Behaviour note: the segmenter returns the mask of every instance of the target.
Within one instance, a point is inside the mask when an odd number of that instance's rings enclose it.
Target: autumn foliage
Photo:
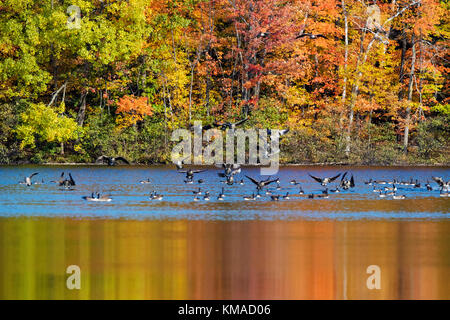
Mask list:
[[[398,162],[448,162],[450,129],[449,124],[449,1],[429,0],[365,1],[353,0],[188,0],[62,1],[11,0],[2,6],[0,20],[0,111],[10,119],[1,126],[4,138],[0,142],[0,159],[22,158],[21,152],[35,153],[44,146],[34,147],[29,138],[43,136],[23,130],[38,130],[34,123],[46,122],[42,119],[31,122],[30,112],[37,105],[65,105],[65,111],[57,117],[76,119],[77,129],[70,121],[70,132],[77,131],[77,138],[47,139],[46,148],[55,149],[60,140],[67,144],[65,156],[73,156],[73,161],[88,161],[105,152],[127,154],[137,162],[165,161],[170,147],[170,131],[202,120],[204,124],[249,118],[245,125],[257,127],[289,127],[292,131],[282,142],[282,161],[295,162],[393,163]],[[67,9],[70,5],[79,5],[81,13],[80,28],[67,28]],[[20,147],[29,146],[27,150],[19,152]]]
[[[142,121],[145,116],[152,116],[152,108],[148,103],[148,99],[145,97],[137,97],[126,95],[119,99],[117,105],[116,114],[118,115],[116,119],[117,124],[122,128],[127,127],[134,125],[139,121]]]

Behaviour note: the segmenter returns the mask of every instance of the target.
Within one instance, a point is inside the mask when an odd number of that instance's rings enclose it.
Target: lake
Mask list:
[[[208,171],[195,174],[195,184],[184,184],[185,175],[175,171],[173,166],[0,166],[0,299],[450,299],[449,279],[450,263],[450,198],[440,197],[439,186],[430,177],[440,176],[450,181],[450,167],[382,167],[288,166],[280,168],[280,191],[274,182],[268,188],[273,194],[290,195],[290,200],[271,201],[265,193],[256,201],[245,201],[242,197],[251,195],[256,187],[243,174],[259,179],[259,168],[244,168],[236,178],[244,180],[244,185],[227,186],[218,175],[219,169],[210,167]],[[330,195],[328,199],[308,199],[307,194],[322,194],[323,187],[307,175],[330,177],[345,171],[355,176],[355,188]],[[397,193],[406,195],[406,199],[379,198],[372,185],[365,184],[369,179],[407,181],[411,179],[420,181],[421,188],[399,184]],[[81,271],[81,290],[69,290],[66,286],[68,265],[78,265]],[[58,180],[62,171],[71,173],[77,184],[72,190],[67,190],[49,181]],[[380,271],[380,289],[369,289],[367,267],[376,265]],[[94,192],[111,195],[112,202],[91,202],[81,199]],[[211,201],[194,201],[194,189],[211,192]],[[40,172],[31,180],[42,183],[28,187],[17,182],[34,172]],[[151,200],[148,195],[154,190],[165,197],[161,200]],[[223,186],[225,191],[224,201],[216,200]],[[424,187],[428,179],[434,190],[429,191]],[[151,184],[138,183],[149,178]],[[300,185],[290,184],[291,179],[298,181]],[[298,195],[300,186],[306,195]]]

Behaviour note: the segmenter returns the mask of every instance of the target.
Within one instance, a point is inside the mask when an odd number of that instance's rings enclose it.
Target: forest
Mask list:
[[[290,129],[281,141],[280,160],[284,163],[335,163],[377,165],[416,164],[450,164],[450,98],[449,75],[450,3],[445,0],[400,0],[378,1],[352,0],[84,0],[0,0],[0,164],[32,163],[92,163],[101,155],[121,156],[136,164],[170,163],[171,133],[176,128],[187,128],[199,119],[205,125],[217,122],[247,120],[241,128],[261,128]]]

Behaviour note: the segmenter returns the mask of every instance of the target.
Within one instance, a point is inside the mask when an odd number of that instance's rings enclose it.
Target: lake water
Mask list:
[[[318,299],[450,299],[450,198],[439,197],[439,187],[430,177],[439,176],[450,181],[450,167],[341,167],[294,166],[280,168],[281,190],[276,190],[276,184],[271,184],[269,189],[275,194],[290,194],[292,199],[275,202],[265,195],[255,201],[245,201],[242,197],[251,195],[255,188],[243,174],[258,178],[259,168],[244,168],[237,180],[244,179],[245,185],[228,186],[222,183],[215,167],[195,175],[195,184],[184,184],[184,175],[176,172],[172,166],[116,166],[0,166],[0,299]],[[306,174],[323,177],[346,171],[355,176],[356,187],[352,190],[330,195],[329,199],[309,199],[298,194],[299,187],[289,183],[293,178],[299,182],[306,193],[320,194],[323,188]],[[380,199],[371,186],[363,183],[371,178],[377,180],[420,180],[421,188],[398,186],[398,194],[405,194],[407,198],[402,200]],[[66,289],[66,267],[77,264],[81,270],[81,290]],[[367,288],[367,266],[380,266],[381,289]],[[71,172],[77,184],[73,190],[66,190],[48,181],[58,180],[62,171]],[[83,200],[81,196],[89,196],[93,191],[111,194],[112,202],[96,203]],[[194,202],[193,189],[211,192],[211,200]],[[17,182],[34,172],[39,172],[32,180],[45,183],[27,187]],[[150,200],[148,194],[154,190],[163,195],[163,200]],[[217,200],[217,195],[224,186],[226,196],[224,201]],[[429,179],[434,191],[427,191],[424,185]],[[139,181],[148,178],[151,184],[140,184]],[[204,179],[204,183],[198,184],[196,179]]]

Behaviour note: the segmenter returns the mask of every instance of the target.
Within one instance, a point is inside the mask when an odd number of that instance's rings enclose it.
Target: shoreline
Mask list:
[[[339,163],[281,163],[278,167],[310,167],[314,166],[323,167],[449,167],[450,169],[450,164],[441,163],[437,164],[407,164],[403,163],[383,164],[361,164]],[[57,163],[53,162],[39,163],[18,163],[0,164],[0,167],[13,166],[90,166],[109,167],[105,164],[89,163]],[[143,164],[135,163],[137,164],[123,165],[115,165],[115,167],[128,167],[126,166],[135,167],[172,166],[172,163],[161,163]],[[203,166],[208,167],[214,167],[214,165],[206,165],[190,164],[190,166],[199,167]],[[247,167],[259,167],[262,165],[256,165],[244,164],[240,166]]]

